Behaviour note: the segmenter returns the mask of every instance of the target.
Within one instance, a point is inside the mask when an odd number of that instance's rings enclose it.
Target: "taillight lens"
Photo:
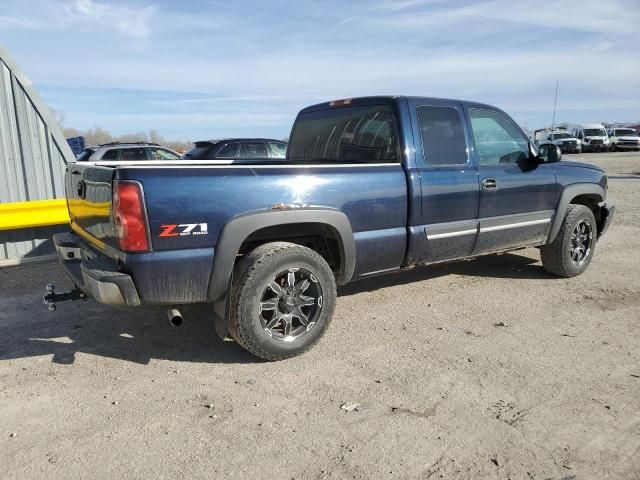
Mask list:
[[[116,181],[114,184],[114,193],[113,197],[114,207],[114,218],[116,229],[116,233],[121,250],[128,252],[142,252],[149,251],[149,244],[146,225],[146,214],[144,208],[143,197],[140,184],[136,182],[126,181]]]

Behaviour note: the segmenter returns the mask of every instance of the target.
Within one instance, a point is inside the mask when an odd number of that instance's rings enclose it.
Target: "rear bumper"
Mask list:
[[[601,213],[598,239],[604,235],[611,224],[615,211],[615,204],[611,203],[604,202],[599,204],[600,209]]]
[[[54,240],[60,263],[80,290],[100,303],[115,305],[137,306],[141,304],[175,304],[198,303],[210,301],[207,293],[214,255],[214,248],[162,251],[143,253],[122,254],[118,261],[107,256],[74,232],[54,235]]]
[[[111,305],[118,305],[139,306],[141,302],[131,276],[120,271],[118,264],[113,260],[93,250],[84,243],[80,237],[72,233],[54,234],[53,239],[60,263],[69,277],[73,280],[77,288],[98,302]]]

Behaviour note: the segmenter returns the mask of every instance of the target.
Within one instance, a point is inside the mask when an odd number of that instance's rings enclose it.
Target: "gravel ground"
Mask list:
[[[204,310],[188,309],[183,327],[171,329],[162,308],[110,308],[87,302],[61,304],[56,313],[48,313],[40,301],[44,284],[52,280],[62,288],[69,283],[55,263],[0,269],[0,471],[3,479],[146,478],[272,478],[321,479],[355,478],[640,479],[640,153],[568,155],[601,165],[610,175],[610,199],[618,203],[615,223],[599,244],[589,271],[576,279],[557,279],[543,272],[536,249],[415,270],[342,287],[333,323],[323,341],[305,356],[278,363],[259,362],[233,343],[218,340]],[[340,408],[345,401],[362,404],[352,412]]]

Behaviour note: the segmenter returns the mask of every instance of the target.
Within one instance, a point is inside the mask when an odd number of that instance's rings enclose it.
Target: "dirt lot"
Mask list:
[[[542,270],[537,249],[412,271],[343,287],[334,320],[324,340],[305,356],[279,363],[260,363],[233,343],[218,340],[207,317],[194,309],[182,328],[171,329],[162,308],[108,308],[90,302],[61,304],[57,312],[49,314],[40,301],[45,282],[68,286],[61,269],[54,263],[0,269],[0,468],[2,479],[145,478],[276,478],[317,479],[360,478],[639,479],[640,471],[640,153],[574,155],[605,167],[610,176],[610,197],[618,206],[615,223],[599,244],[592,265],[585,275],[569,280],[550,277]],[[344,402],[362,403],[357,411],[340,410]]]

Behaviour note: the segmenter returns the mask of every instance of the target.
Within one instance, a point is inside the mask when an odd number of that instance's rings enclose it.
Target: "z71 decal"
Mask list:
[[[161,225],[161,231],[158,237],[173,237],[180,236],[203,235],[208,235],[207,223],[197,223],[195,224],[179,224]]]

